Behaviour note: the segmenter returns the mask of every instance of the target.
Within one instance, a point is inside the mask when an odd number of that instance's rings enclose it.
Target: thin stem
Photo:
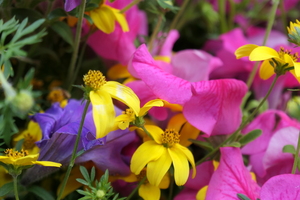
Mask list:
[[[13,179],[14,191],[15,199],[18,200],[19,200],[18,192],[17,183],[17,179],[18,175],[12,175]]]
[[[135,5],[136,5],[140,2],[142,1],[140,0],[133,0],[132,2],[127,5],[127,6],[120,10],[120,13],[124,13],[128,10]]]
[[[225,33],[227,30],[226,15],[226,0],[218,0],[219,9],[218,7],[219,12],[219,16],[221,28],[221,33]]]
[[[139,183],[131,193],[126,199],[126,200],[130,200],[140,187],[144,182],[146,179],[146,175]]]
[[[161,26],[162,22],[162,15],[159,15],[157,23],[150,38],[148,45],[148,49],[150,53],[151,52],[153,48],[154,42],[156,38],[156,36],[157,36]]]
[[[150,135],[150,131],[149,133],[148,130],[144,127],[146,126],[142,125],[138,127],[142,128],[145,133],[153,140],[154,140],[151,134]]]
[[[234,25],[235,9],[235,2],[233,0],[229,0],[230,8],[228,22],[228,30],[229,30],[233,29]]]
[[[219,148],[231,141],[234,141],[238,135],[241,130],[246,126],[257,113],[261,106],[262,106],[269,96],[275,85],[276,81],[277,81],[279,76],[277,75],[276,75],[266,95],[265,96],[256,108],[240,126],[236,131],[225,140],[219,145],[209,153],[196,163],[196,165],[198,165],[205,161],[213,155],[219,150]]]
[[[299,156],[300,146],[300,133],[299,131],[298,140],[296,151],[294,157],[294,161],[292,171],[291,173],[294,174],[296,173],[296,171],[298,163]]]
[[[87,100],[85,105],[81,120],[80,125],[76,139],[74,147],[71,158],[66,174],[63,181],[62,186],[59,192],[59,194],[57,198],[57,200],[60,200],[67,183],[69,177],[72,169],[74,165],[76,157],[76,154],[77,150],[81,135],[85,118],[90,102],[90,100]]]
[[[279,1],[277,0],[278,1],[273,1],[273,4],[271,9],[271,13],[270,13],[268,22],[267,26],[266,31],[262,45],[263,46],[265,46],[268,38],[270,34],[272,27],[273,26],[276,14],[277,6],[278,8]],[[247,85],[249,89],[252,84],[254,79],[254,78],[257,72],[258,66],[258,62],[256,62],[251,72],[247,81]]]
[[[180,18],[184,12],[186,8],[189,3],[190,0],[184,0],[184,1],[179,11],[176,15],[171,24],[169,30],[176,29],[176,27]]]
[[[76,28],[76,32],[74,44],[74,50],[72,55],[71,62],[69,68],[69,70],[66,85],[67,83],[67,88],[70,92],[72,84],[72,82],[71,81],[74,74],[75,64],[76,64],[79,48],[80,41],[82,28],[83,21],[85,8],[86,2],[86,0],[82,0],[81,3],[81,5],[79,7],[79,12],[78,23]]]

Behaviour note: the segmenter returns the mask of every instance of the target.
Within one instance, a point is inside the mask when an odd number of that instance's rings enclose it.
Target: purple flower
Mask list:
[[[81,1],[82,0],[65,0],[65,4],[64,7],[65,11],[69,12],[70,11],[74,9],[75,8],[80,5]]]
[[[40,149],[40,153],[39,160],[46,160],[58,162],[65,166],[69,163],[74,146],[85,104],[78,100],[70,100],[66,107],[62,108],[57,104],[53,104],[51,108],[44,113],[38,113],[31,118],[35,121],[38,122],[42,130],[43,135],[42,140],[36,143]],[[91,161],[93,161],[96,167],[104,171],[108,169],[111,174],[115,174],[128,175],[130,172],[128,165],[130,159],[121,154],[122,149],[135,138],[135,134],[128,131],[117,130],[110,133],[105,138],[95,139],[95,127],[92,115],[91,107],[89,107],[85,120],[77,152],[84,151],[82,155],[76,159],[76,163]],[[40,168],[34,167],[29,169],[23,177],[22,182],[28,184],[37,180],[55,171],[53,168]],[[116,111],[120,113],[120,109]]]

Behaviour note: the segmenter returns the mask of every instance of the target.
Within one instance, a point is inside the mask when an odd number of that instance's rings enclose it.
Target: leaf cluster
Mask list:
[[[86,199],[93,200],[106,200],[110,199],[117,200],[122,200],[126,198],[118,198],[118,194],[114,194],[112,187],[109,181],[108,182],[109,174],[108,170],[106,170],[104,174],[100,179],[100,181],[96,180],[95,179],[95,169],[93,166],[90,176],[86,168],[82,166],[80,166],[80,170],[84,178],[85,179],[79,179],[81,178],[75,179],[79,182],[84,185],[88,187],[84,190],[77,190],[77,192],[85,196],[79,199],[80,200],[88,200]]]

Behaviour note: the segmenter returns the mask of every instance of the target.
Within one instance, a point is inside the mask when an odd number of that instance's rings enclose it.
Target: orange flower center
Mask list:
[[[29,155],[27,150],[23,150],[23,148],[20,152],[12,149],[7,149],[3,152],[8,156],[6,157],[12,157],[10,158],[16,159],[27,156],[28,155]]]
[[[287,50],[282,47],[281,47],[279,51],[278,50],[279,57],[283,60],[284,60],[284,56],[285,54],[290,56],[294,62],[298,61],[299,56],[298,53],[296,53],[292,54],[291,51],[292,50]]]
[[[176,129],[166,129],[164,133],[162,135],[162,142],[165,147],[171,147],[175,144],[180,142],[180,134],[176,131],[174,130]]]
[[[85,76],[84,74],[83,80],[85,85],[93,89],[93,90],[97,90],[103,85],[107,82],[106,81],[105,77],[100,71],[96,70],[89,70],[89,71]]]

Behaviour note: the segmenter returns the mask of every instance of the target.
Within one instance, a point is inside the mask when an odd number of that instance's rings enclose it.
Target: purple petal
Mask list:
[[[65,11],[69,12],[70,11],[74,9],[75,8],[80,5],[81,1],[82,0],[65,0],[65,6],[64,4]]]
[[[260,189],[258,186],[251,178],[250,172],[248,171],[244,165],[241,153],[239,148],[227,147],[220,148],[221,153],[221,157],[220,164],[218,168],[213,175],[210,181],[206,195],[206,199],[216,199],[237,200],[237,193],[243,194],[251,199],[255,199],[259,197],[259,193]]]
[[[293,200],[300,199],[300,189],[299,191],[300,185],[300,175],[289,174],[285,174],[283,175],[279,175],[274,177],[270,179],[262,186],[261,191],[260,199],[265,200],[269,199],[276,200]]]
[[[141,45],[136,51],[133,56],[131,63],[132,64],[132,68],[129,67],[129,71],[134,74],[145,82],[145,83],[157,97],[166,100],[171,103],[182,104],[189,100],[191,96],[191,85],[188,81],[184,80],[164,71],[160,68],[157,65],[148,51],[146,45]]]
[[[241,81],[230,79],[224,79],[220,80],[202,81],[193,83],[194,89],[195,87],[195,92],[190,100],[184,105],[183,109],[183,113],[187,120],[194,126],[205,133],[205,136],[216,135],[228,134],[232,133],[237,129],[241,122],[242,112],[241,114],[240,106],[242,99],[246,93],[247,89],[246,85]]]

